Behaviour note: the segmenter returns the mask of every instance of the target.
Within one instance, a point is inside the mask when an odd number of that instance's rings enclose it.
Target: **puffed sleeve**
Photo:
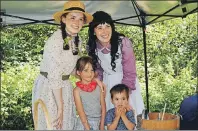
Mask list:
[[[56,36],[59,34],[55,33],[48,39],[45,45],[44,50],[43,59],[46,59],[45,62],[47,69],[48,75],[47,77],[49,82],[49,88],[54,89],[58,89],[62,88],[62,76],[63,70],[61,64],[62,55],[63,45],[63,41],[61,41],[61,37],[60,36]]]
[[[124,37],[122,41],[122,58],[123,72],[123,76],[122,83],[126,85],[131,89],[134,90],[136,89],[135,85],[136,77],[136,64],[135,57],[132,46],[132,43],[128,38]]]

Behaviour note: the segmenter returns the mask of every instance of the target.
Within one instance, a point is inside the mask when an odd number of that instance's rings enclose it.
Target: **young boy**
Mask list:
[[[127,108],[126,108],[128,104],[129,94],[129,89],[126,85],[122,84],[118,84],[113,87],[112,88],[110,91],[111,97],[111,101],[115,108],[109,109],[106,115],[105,121],[105,125],[106,125],[108,130],[133,130],[135,126],[135,121],[134,114],[132,110],[127,111]]]

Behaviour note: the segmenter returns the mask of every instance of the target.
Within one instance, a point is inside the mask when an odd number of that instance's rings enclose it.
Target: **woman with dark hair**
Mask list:
[[[89,31],[88,50],[88,54],[93,58],[94,64],[96,68],[98,73],[98,77],[105,83],[107,87],[106,104],[107,110],[108,110],[114,107],[111,103],[111,99],[110,94],[109,92],[112,87],[117,84],[126,84],[130,89],[129,105],[135,110],[135,114],[141,114],[143,109],[144,109],[144,105],[140,90],[140,86],[137,78],[136,71],[136,67],[135,58],[132,46],[132,42],[126,37],[122,34],[121,34],[116,31],[115,30],[115,26],[112,19],[110,15],[105,12],[101,11],[97,11],[97,12],[93,14],[94,19],[93,20],[89,25]]]
[[[75,109],[75,105],[73,99],[73,88],[71,82],[69,81],[69,77],[71,74],[75,74],[75,66],[77,61],[79,57],[79,52],[81,43],[81,39],[79,38],[78,34],[84,24],[87,24],[92,21],[93,17],[92,15],[85,12],[85,7],[83,3],[79,1],[69,1],[64,4],[64,10],[56,12],[53,16],[56,22],[60,24],[61,28],[54,32],[52,36],[48,39],[44,47],[44,52],[40,67],[40,73],[35,81],[33,90],[32,95],[32,100],[33,114],[34,112],[34,102],[40,99],[44,102],[46,106],[49,113],[50,120],[50,124],[54,129],[72,130],[74,127],[76,116]],[[46,130],[47,126],[44,114],[39,105],[38,112],[38,130]]]

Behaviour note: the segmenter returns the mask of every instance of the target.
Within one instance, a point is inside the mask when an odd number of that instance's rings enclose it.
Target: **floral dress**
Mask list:
[[[45,104],[48,110],[51,121],[50,122],[53,126],[52,122],[57,118],[57,106],[53,92],[53,90],[59,89],[62,88],[63,102],[63,125],[62,129],[65,130],[71,130],[74,128],[75,122],[75,115],[76,117],[75,109],[75,105],[73,99],[73,88],[71,83],[68,79],[66,80],[62,80],[62,76],[65,75],[70,75],[74,69],[76,64],[77,60],[80,57],[77,55],[73,55],[71,48],[68,50],[63,50],[63,44],[64,42],[62,38],[61,31],[62,30],[57,30],[48,40],[45,45],[44,50],[43,59],[41,63],[40,70],[42,72],[46,72],[48,73],[47,78],[44,76],[40,74],[39,75],[35,81],[33,90],[32,91],[32,104],[33,110],[34,108],[34,102],[39,99],[41,99]],[[38,129],[41,130],[45,130],[47,129],[45,117],[43,112],[40,106],[38,108]],[[75,43],[74,42],[74,38],[69,41],[70,46]],[[54,126],[53,129],[57,129]],[[34,110],[33,111],[34,114]]]

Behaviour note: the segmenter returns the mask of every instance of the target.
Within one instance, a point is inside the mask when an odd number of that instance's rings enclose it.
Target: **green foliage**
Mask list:
[[[40,25],[32,25],[28,26],[23,26],[12,28],[6,28],[1,31],[1,46],[4,52],[3,51],[4,56],[4,60],[7,62],[10,62],[11,66],[16,66],[21,64],[19,63],[24,63],[28,62],[38,64],[42,57],[42,51],[44,47],[45,42],[50,35],[55,31],[57,27],[56,26]],[[9,67],[3,66],[4,68],[8,68]]]
[[[182,20],[183,19],[172,20],[160,23],[155,24],[148,27],[148,33],[147,31],[148,36],[147,43],[151,43],[153,44],[148,44],[148,60],[151,65],[160,64],[160,65],[164,65],[169,62],[168,61],[168,60],[172,61],[175,76],[179,75],[182,69],[186,67],[187,65],[192,66],[194,71],[193,76],[196,76],[197,70],[195,64],[196,66],[197,60],[198,39],[197,30],[197,15],[191,15],[187,18]]]
[[[162,66],[159,65],[151,69],[152,70],[149,76],[149,78],[151,78],[149,82],[149,88],[150,110],[153,111],[162,111],[165,104],[166,103],[167,104],[167,108],[166,111],[172,113],[177,113],[179,108],[180,104],[184,97],[186,97],[195,93],[196,85],[197,83],[197,79],[192,79],[192,69],[186,68],[182,69],[179,75],[174,78],[170,70],[170,73],[164,73],[163,70],[164,70]],[[144,99],[145,100],[146,100],[145,95],[145,91],[142,91]]]
[[[22,65],[15,68],[11,68],[1,74],[2,76],[2,80],[1,78],[2,83],[1,88],[1,129],[5,130],[7,129],[11,130],[12,129],[23,129],[28,130],[33,129],[33,124],[31,108],[32,104],[31,103],[32,96],[31,96],[34,79],[36,78],[36,74],[38,74],[37,70],[38,70],[35,66],[28,64],[24,64],[26,65]]]
[[[191,15],[184,19],[175,19],[147,26],[146,32],[147,42],[147,60],[149,84],[149,91],[150,111],[162,111],[165,103],[167,103],[167,112],[173,113],[177,113],[181,102],[183,98],[193,94],[197,85],[197,73],[198,75],[197,60],[198,39],[197,30],[197,14]],[[41,25],[29,25],[13,28],[6,28],[1,31],[1,46],[4,51],[4,60],[2,61],[3,67],[1,79],[2,83],[1,98],[1,129],[33,129],[33,124],[31,110],[31,94],[34,81],[39,71],[39,63],[42,58],[42,52],[46,39],[58,28],[57,26]],[[133,46],[136,58],[136,64],[138,76],[142,90],[142,93],[145,103],[146,108],[146,100],[145,77],[143,44],[142,29],[138,27],[125,26],[117,25],[117,30],[133,40]],[[83,41],[82,49],[85,49],[88,36],[88,28],[83,28],[79,35],[80,35]],[[71,76],[70,79],[74,85],[77,79]],[[82,55],[86,55],[88,54],[84,51]]]

